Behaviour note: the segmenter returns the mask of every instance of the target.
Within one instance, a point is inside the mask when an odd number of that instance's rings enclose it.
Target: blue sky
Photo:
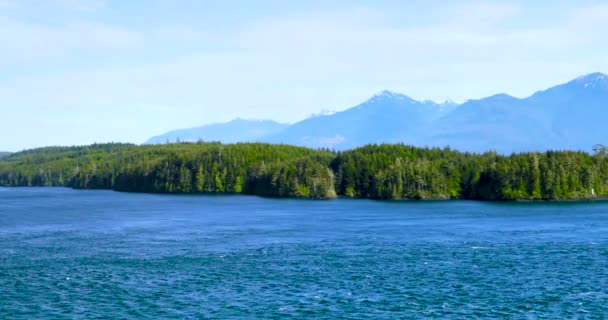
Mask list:
[[[0,0],[0,150],[13,151],[47,145],[68,145],[112,141],[141,143],[151,136],[170,130],[229,120],[236,117],[294,122],[324,109],[341,110],[357,104],[376,92],[387,89],[403,93],[418,99],[462,101],[502,92],[522,96],[590,72],[608,72],[608,43],[605,32],[608,28],[608,1],[297,1],[108,0]]]

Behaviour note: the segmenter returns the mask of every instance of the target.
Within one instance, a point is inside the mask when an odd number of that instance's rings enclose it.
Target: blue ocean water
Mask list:
[[[0,188],[0,319],[60,319],[65,318],[102,319],[269,319],[422,319],[429,318],[452,319],[605,319],[608,315],[608,203],[541,203],[516,204],[463,201],[425,202],[349,200],[319,201],[262,198],[249,196],[192,196],[133,194],[104,191],[80,191],[58,188]]]

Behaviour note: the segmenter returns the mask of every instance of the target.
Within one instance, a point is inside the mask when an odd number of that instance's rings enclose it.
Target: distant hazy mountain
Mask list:
[[[530,97],[526,101],[529,108],[538,108],[541,117],[537,121],[548,124],[550,132],[557,136],[558,144],[561,149],[574,149],[589,150],[594,144],[605,143],[608,138],[608,76],[600,73],[594,73],[576,79],[565,84],[554,87],[544,91],[538,92]],[[542,140],[542,136],[536,136],[537,140]]]
[[[293,144],[311,147],[321,147],[339,149],[351,148],[369,143],[384,142],[391,143],[405,141],[412,143],[417,143],[420,130],[433,121],[452,110],[456,105],[451,103],[439,104],[428,101],[420,102],[403,95],[387,91],[383,91],[359,105],[347,110],[328,115],[323,115],[309,118],[290,126],[276,135],[264,139],[269,142]]]
[[[524,99],[519,99],[502,94],[479,100],[468,101],[434,123],[428,130],[425,138],[430,144],[440,146],[448,145],[456,149],[479,152],[492,149],[504,153],[524,151],[556,149],[590,150],[594,144],[605,142],[608,138],[608,127],[606,123],[608,116],[608,76],[600,73],[594,73],[534,94]]]
[[[287,127],[289,125],[267,120],[252,120],[236,119],[226,123],[212,124],[193,128],[176,130],[156,136],[146,141],[146,144],[156,144],[179,141],[184,142],[195,142],[200,140],[207,141],[219,141],[225,143],[245,142],[258,141],[263,137],[275,134]]]
[[[0,151],[0,158],[3,158],[8,156],[12,153],[9,152],[6,152]]]
[[[460,105],[449,103],[440,104],[429,101],[417,101],[401,94],[385,91],[377,94],[361,104],[341,112],[317,115],[289,126],[269,121],[252,122],[243,120],[191,129],[175,131],[152,139],[147,143],[159,143],[174,141],[178,138],[182,141],[215,140],[226,142],[249,141],[259,141],[291,144],[317,148],[323,147],[341,150],[372,143],[403,143],[421,146],[451,147],[462,151],[479,152],[493,150],[503,153],[526,151],[542,151],[552,149],[565,149],[590,151],[593,145],[600,143],[608,143],[608,76],[601,73],[593,73],[536,93],[527,98],[516,98],[502,93],[478,100],[470,100]]]
[[[551,127],[539,108],[530,108],[525,101],[505,94],[500,94],[478,100],[471,100],[461,105],[452,112],[433,123],[427,129],[423,140],[433,146],[449,146],[455,149],[474,152],[480,152],[494,150],[504,153],[516,151],[541,150],[554,146],[557,142],[555,133],[551,131]],[[541,140],[531,137],[543,137]]]

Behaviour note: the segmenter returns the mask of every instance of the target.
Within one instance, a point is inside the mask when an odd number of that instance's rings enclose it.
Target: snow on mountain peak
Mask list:
[[[323,109],[318,112],[319,113],[314,113],[310,115],[311,119],[313,117],[327,116],[332,115],[338,112],[334,110],[324,109]]]
[[[411,102],[415,102],[416,101],[407,96],[402,94],[387,90],[384,90],[373,95],[367,102],[370,103],[379,103],[389,100],[398,100]]]
[[[384,90],[374,94],[372,98],[401,98],[405,97],[405,96],[399,93],[393,92],[388,90]]]
[[[591,88],[604,87],[608,88],[608,75],[602,73],[596,72],[597,73],[593,73],[579,77],[575,79],[575,82],[581,85],[585,88]]]

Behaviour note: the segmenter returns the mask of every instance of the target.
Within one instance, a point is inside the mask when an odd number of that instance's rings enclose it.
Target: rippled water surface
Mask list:
[[[0,318],[46,319],[67,318],[156,318],[179,319],[223,318],[366,319],[425,318],[603,319],[608,317],[608,203],[528,204],[498,204],[463,201],[433,202],[384,202],[361,200],[311,201],[270,199],[245,196],[186,196],[131,194],[102,191],[77,191],[66,189],[20,189],[0,188]]]

